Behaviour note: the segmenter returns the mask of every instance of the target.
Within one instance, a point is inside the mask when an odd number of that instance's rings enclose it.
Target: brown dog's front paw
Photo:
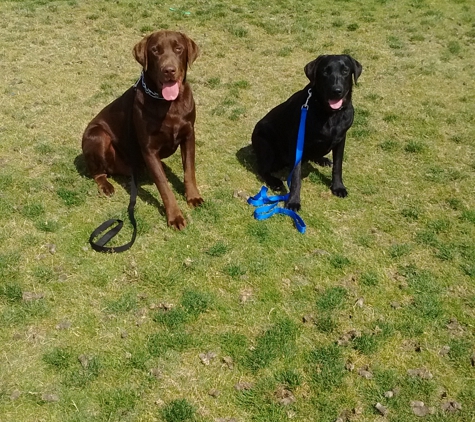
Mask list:
[[[168,226],[172,227],[178,230],[181,230],[185,228],[186,226],[186,222],[182,214],[180,213],[172,218],[168,218]]]
[[[203,198],[199,197],[196,197],[188,199],[187,200],[188,205],[194,208],[195,207],[202,205],[204,202]]]

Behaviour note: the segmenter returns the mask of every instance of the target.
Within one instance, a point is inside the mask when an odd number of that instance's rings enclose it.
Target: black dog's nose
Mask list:
[[[336,86],[332,88],[332,93],[336,95],[341,95],[343,91],[342,87]]]
[[[165,66],[162,71],[165,75],[169,76],[173,76],[174,75],[176,71],[176,67],[172,66]]]

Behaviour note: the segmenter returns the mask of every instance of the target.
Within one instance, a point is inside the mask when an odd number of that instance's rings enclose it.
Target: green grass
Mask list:
[[[382,420],[374,406],[379,402],[389,410],[385,420],[396,422],[419,421],[409,404],[419,399],[435,411],[426,421],[466,422],[475,420],[475,387],[472,356],[475,351],[475,195],[475,95],[474,44],[475,6],[469,0],[368,0],[257,2],[252,0],[165,3],[157,1],[11,0],[0,2],[0,57],[2,105],[0,109],[0,420],[88,422],[111,421],[308,421],[331,422],[349,416],[355,422]],[[93,116],[135,82],[141,70],[130,52],[143,35],[157,29],[181,29],[196,41],[202,52],[187,74],[196,102],[197,181],[206,203],[195,211],[188,208],[183,193],[181,157],[178,153],[166,160],[170,184],[189,226],[181,233],[167,228],[162,203],[154,184],[144,176],[136,209],[140,235],[130,252],[107,256],[91,251],[87,237],[100,222],[113,217],[127,220],[127,178],[112,178],[117,193],[110,199],[99,196],[94,182],[85,175],[80,146],[82,131]],[[330,169],[308,164],[303,171],[301,215],[308,226],[306,235],[299,234],[284,215],[257,222],[243,197],[257,192],[262,183],[254,174],[255,157],[248,146],[254,125],[269,110],[308,83],[302,68],[319,54],[349,53],[362,63],[364,70],[354,90],[355,122],[348,133],[343,171],[349,197],[340,200],[329,193]],[[459,401],[463,410],[448,415],[440,406],[447,400]],[[407,371],[425,367],[433,376],[426,380]],[[119,242],[131,238],[128,222]],[[370,380],[358,374],[362,368],[373,375]],[[390,389],[399,392],[391,399],[384,395]],[[283,393],[294,398],[284,403]]]
[[[291,320],[285,319],[278,322],[256,338],[255,345],[248,355],[246,360],[243,362],[244,366],[255,372],[262,368],[270,366],[277,357],[290,359],[294,351],[295,340],[298,334],[298,327]]]
[[[166,422],[182,422],[194,420],[195,411],[192,405],[191,405],[184,399],[180,399],[171,401],[163,410],[163,417]]]

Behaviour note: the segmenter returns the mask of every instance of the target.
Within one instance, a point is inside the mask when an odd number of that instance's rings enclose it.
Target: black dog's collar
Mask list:
[[[144,74],[143,70],[141,74],[141,75],[137,81],[134,85],[135,89],[137,87],[140,82],[146,94],[155,99],[164,100],[166,99],[161,95],[148,88],[145,82]]]

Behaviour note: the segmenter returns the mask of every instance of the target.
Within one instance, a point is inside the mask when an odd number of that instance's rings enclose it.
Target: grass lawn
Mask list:
[[[469,0],[320,0],[300,1],[108,0],[3,0],[0,4],[0,416],[2,422],[164,421],[269,422],[289,421],[475,421],[475,101],[475,4]],[[130,51],[142,36],[160,28],[186,32],[202,49],[188,76],[197,104],[197,180],[206,204],[192,211],[185,204],[180,154],[165,160],[170,182],[189,225],[182,233],[168,228],[158,192],[149,179],[141,180],[136,212],[140,232],[133,248],[122,254],[104,255],[92,251],[87,243],[90,232],[107,218],[126,218],[128,178],[113,178],[117,193],[111,198],[100,197],[94,182],[85,175],[79,140],[91,117],[135,82],[141,72]],[[253,126],[266,112],[308,83],[302,68],[319,54],[351,53],[365,68],[353,95],[357,118],[348,134],[343,176],[350,195],[343,200],[329,193],[330,169],[307,164],[302,185],[302,217],[308,226],[306,235],[299,234],[289,219],[278,215],[264,222],[255,221],[243,196],[257,193],[262,183],[255,175],[255,159],[249,144]],[[129,226],[117,243],[127,242],[131,232]]]

